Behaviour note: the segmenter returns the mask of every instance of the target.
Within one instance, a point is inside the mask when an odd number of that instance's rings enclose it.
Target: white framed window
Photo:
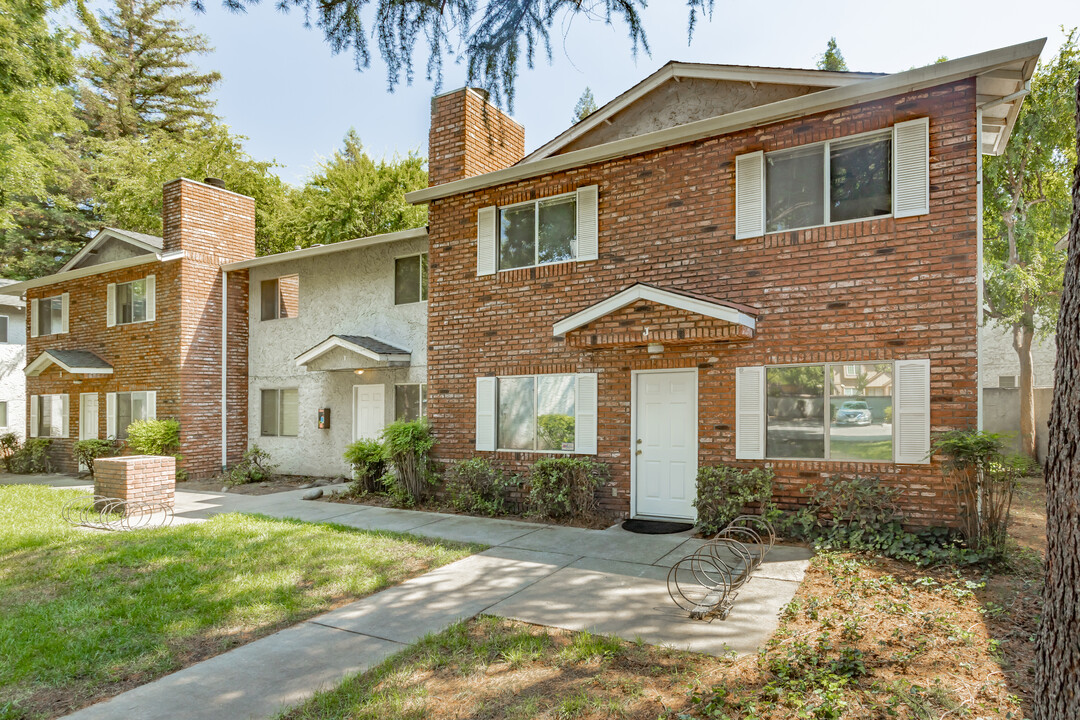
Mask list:
[[[499,377],[497,386],[498,402],[497,445],[498,450],[519,450],[549,452],[574,452],[576,431],[576,376],[571,374]]]
[[[848,378],[852,378],[857,376],[858,372],[858,366],[853,364],[844,365],[844,376]]]
[[[290,275],[261,281],[260,286],[260,319],[264,321],[294,317],[298,317],[298,301],[299,275]]]
[[[107,437],[123,440],[128,437],[128,428],[133,422],[156,419],[156,391],[128,391],[124,392],[106,393],[106,415]]]
[[[31,300],[31,333],[32,337],[44,336],[67,333],[68,293],[45,298]]]
[[[262,389],[261,394],[261,436],[295,437],[298,435],[299,408],[297,388],[285,388],[283,389]]]
[[[64,438],[68,437],[69,428],[68,409],[69,411],[68,394],[53,394],[51,395],[35,395],[30,397],[30,431],[31,437],[41,437]]]
[[[888,216],[901,218],[929,213],[929,118],[920,119],[898,123],[891,128],[777,151],[750,153],[736,157],[736,238],[747,238],[769,233],[831,225]]]
[[[117,325],[129,324],[147,321],[147,280],[143,279],[122,283],[117,283],[115,289],[115,316]]]
[[[8,343],[8,337],[9,339],[8,330],[9,320],[7,315],[0,315],[0,343]]]
[[[428,296],[428,253],[420,253],[415,255],[395,258],[395,304],[406,304],[426,301]]]
[[[395,421],[413,421],[427,416],[427,383],[416,383],[414,384],[398,384],[394,386],[395,398]]]
[[[8,424],[8,401],[0,401],[0,428],[7,428]]]
[[[741,459],[808,460],[832,460],[864,462],[926,463],[929,449],[929,360],[858,363],[854,374],[849,376],[847,366],[831,363],[740,368],[736,375],[737,413],[736,430],[736,456]]]

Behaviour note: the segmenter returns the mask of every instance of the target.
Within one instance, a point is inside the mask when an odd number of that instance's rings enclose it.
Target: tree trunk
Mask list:
[[[1035,407],[1034,378],[1033,374],[1031,349],[1034,332],[1024,324],[1019,323],[1013,326],[1013,345],[1019,360],[1019,398],[1020,452],[1030,458],[1036,458]]]
[[[1036,649],[1036,680],[1033,717],[1037,720],[1061,720],[1080,717],[1080,167],[1079,163],[1073,172],[1073,213],[1070,227],[1061,311],[1057,327],[1057,348],[1054,398],[1049,421],[1049,445],[1046,467],[1047,501],[1047,542],[1044,602]],[[1077,145],[1080,150],[1080,86],[1077,82]]]

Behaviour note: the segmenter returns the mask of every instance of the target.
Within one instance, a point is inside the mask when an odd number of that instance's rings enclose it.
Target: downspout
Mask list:
[[[223,268],[222,273],[221,339],[221,398],[220,403],[221,425],[221,469],[224,474],[227,464],[227,355],[228,341],[228,271]]]
[[[976,107],[976,152],[977,156],[976,187],[977,279],[976,285],[977,295],[976,320],[976,356],[977,360],[976,377],[977,424],[976,429],[980,431],[984,429],[982,380],[980,371],[982,359],[982,345],[981,330],[984,320],[983,314],[984,292],[983,263],[983,168],[982,134],[983,107]]]

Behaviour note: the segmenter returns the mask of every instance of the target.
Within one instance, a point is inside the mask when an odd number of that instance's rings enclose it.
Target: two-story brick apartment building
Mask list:
[[[797,502],[801,486],[832,473],[871,473],[903,488],[908,516],[933,524],[948,519],[954,509],[938,463],[927,460],[931,432],[978,426],[977,369],[981,247],[981,155],[1003,151],[1043,40],[886,76],[761,68],[671,64],[524,158],[523,129],[469,88],[432,100],[430,187],[407,197],[429,206],[430,282],[428,329],[429,413],[443,460],[483,455],[519,470],[545,453],[575,453],[607,463],[613,474],[602,500],[609,509],[632,516],[692,518],[697,466],[720,463],[769,465],[776,471],[779,497]]]
[[[51,459],[59,470],[75,471],[71,446],[79,439],[121,437],[132,420],[169,416],[180,420],[183,465],[194,477],[211,475],[243,453],[247,440],[247,273],[231,273],[229,288],[223,288],[221,265],[254,257],[255,201],[215,185],[181,179],[168,183],[163,190],[163,238],[108,228],[99,233],[56,274],[4,287],[4,293],[25,293],[28,326],[26,378],[28,436],[53,438]]]

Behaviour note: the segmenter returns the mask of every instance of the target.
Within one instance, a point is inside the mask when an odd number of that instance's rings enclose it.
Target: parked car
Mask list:
[[[871,424],[872,420],[872,414],[868,404],[864,401],[845,401],[840,406],[836,414],[836,420],[837,424],[866,426]]]

